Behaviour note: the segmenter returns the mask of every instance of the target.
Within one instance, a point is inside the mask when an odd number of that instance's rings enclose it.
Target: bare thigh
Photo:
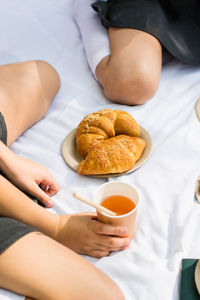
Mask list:
[[[24,131],[42,118],[47,111],[52,100],[58,91],[60,86],[60,79],[55,69],[47,63],[43,61],[28,61],[26,62],[18,63],[0,66],[0,111],[4,116],[7,125],[8,133],[8,145],[11,145]]]
[[[145,32],[136,29],[114,28],[109,28],[109,35],[111,54],[103,59],[98,65],[96,69],[96,75],[103,87],[105,92],[111,97],[117,97],[117,95],[123,94],[122,88],[124,87],[125,97],[130,98],[130,94],[135,94],[140,99],[146,90],[147,94],[147,98],[156,91],[159,83],[162,61],[162,48],[160,42],[153,36]],[[115,87],[116,95],[113,90]]]
[[[37,300],[85,300],[122,300],[124,299],[119,289],[110,278],[83,258],[72,251],[53,240],[42,234],[37,232],[33,232],[26,235],[16,242],[0,255],[0,287],[1,287]]]
[[[162,51],[160,42],[153,36],[145,32],[133,29],[124,29],[110,28],[109,33],[111,52],[112,53],[110,61],[114,60],[117,66],[121,65],[129,71],[130,69],[134,70],[138,65],[143,63],[151,68],[152,72],[160,72],[161,65]]]

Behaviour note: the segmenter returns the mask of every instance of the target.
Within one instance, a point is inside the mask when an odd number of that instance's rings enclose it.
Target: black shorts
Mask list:
[[[143,31],[149,33],[157,38],[166,49],[175,57],[187,63],[196,65],[200,65],[200,0],[184,0],[180,1],[174,0],[107,0],[107,2],[103,1],[98,1],[91,5],[98,13],[100,15],[102,22],[105,27],[110,27],[131,28]]]
[[[0,216],[0,254],[19,239],[25,235],[31,232],[35,231],[39,231],[37,229],[22,223],[10,218]],[[7,144],[7,131],[5,121],[3,116],[0,112],[0,140],[5,144]]]

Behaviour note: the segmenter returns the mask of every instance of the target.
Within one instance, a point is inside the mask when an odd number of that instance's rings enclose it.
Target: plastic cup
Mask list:
[[[131,210],[131,211],[127,213],[122,215],[112,216],[97,210],[98,221],[116,226],[122,226],[126,228],[128,232],[128,234],[131,238],[134,236],[135,228],[136,217],[139,203],[139,197],[137,191],[129,184],[117,181],[113,182],[109,182],[102,185],[95,191],[94,196],[94,200],[96,203],[101,204],[105,198],[110,197],[108,196],[119,195],[124,196],[128,198],[135,203],[135,208]]]

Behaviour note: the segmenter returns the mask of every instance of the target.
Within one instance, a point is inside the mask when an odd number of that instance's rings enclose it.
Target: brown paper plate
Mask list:
[[[199,176],[196,182],[195,189],[195,193],[197,201],[200,203],[200,176]]]
[[[200,121],[200,98],[199,98],[196,103],[195,105],[195,109],[196,115],[199,121]]]
[[[63,157],[65,161],[72,169],[76,171],[78,170],[78,166],[79,164],[83,159],[79,154],[76,149],[76,129],[73,129],[65,138],[63,141],[61,150],[62,154]],[[96,175],[90,175],[88,176],[95,177],[105,178],[108,177],[114,177],[123,175],[134,171],[143,165],[145,162],[149,157],[152,151],[152,140],[150,135],[144,128],[140,127],[140,131],[141,131],[140,137],[144,139],[146,142],[146,146],[144,151],[141,157],[135,164],[133,168],[128,171],[121,173],[110,174]]]
[[[197,289],[200,295],[200,260],[198,260],[197,265],[196,263],[194,278],[195,276],[195,282]]]

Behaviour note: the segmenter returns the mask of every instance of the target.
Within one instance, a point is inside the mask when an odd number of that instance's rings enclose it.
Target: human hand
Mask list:
[[[59,222],[54,238],[59,242],[78,253],[100,258],[108,255],[112,251],[116,251],[125,249],[130,246],[131,239],[127,235],[126,229],[124,227],[116,226],[111,225],[102,223],[98,221],[95,213],[79,213],[81,214],[76,214],[60,216]]]
[[[53,207],[53,202],[50,197],[57,193],[59,189],[59,185],[58,184],[46,167],[40,164],[19,156],[10,151],[9,150],[9,155],[2,165],[2,170],[9,180],[19,188],[23,191],[28,193],[35,197],[40,201],[47,207]]]

